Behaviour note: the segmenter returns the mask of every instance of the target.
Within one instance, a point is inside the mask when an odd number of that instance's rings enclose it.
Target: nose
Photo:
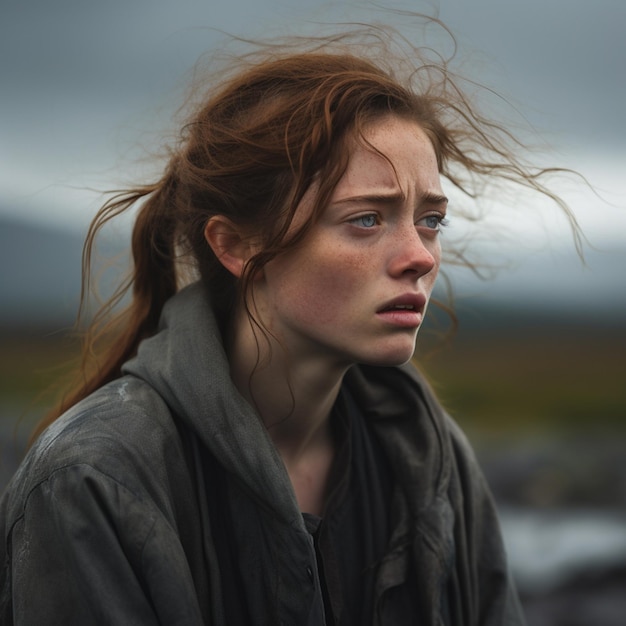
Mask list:
[[[389,273],[396,278],[406,275],[418,278],[438,269],[440,256],[440,243],[436,232],[422,236],[413,223],[409,227],[403,229],[391,243],[391,253],[389,263]]]

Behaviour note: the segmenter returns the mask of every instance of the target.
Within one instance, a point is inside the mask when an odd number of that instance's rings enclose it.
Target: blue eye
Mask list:
[[[443,216],[437,215],[428,215],[421,219],[419,223],[423,223],[428,229],[439,231],[443,227],[447,225],[448,221]]]
[[[357,217],[351,220],[350,221],[358,226],[365,228],[372,228],[378,224],[378,219],[377,215],[372,213],[373,214],[368,214]]]

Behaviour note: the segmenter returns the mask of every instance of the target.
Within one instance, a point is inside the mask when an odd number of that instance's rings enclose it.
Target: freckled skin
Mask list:
[[[339,182],[327,208],[299,247],[269,263],[255,286],[255,300],[264,321],[293,357],[327,360],[329,367],[347,367],[357,362],[384,365],[401,364],[412,357],[418,328],[396,327],[378,313],[387,302],[406,294],[419,294],[429,299],[439,268],[441,253],[437,226],[445,214],[446,205],[441,189],[435,154],[431,142],[416,123],[393,117],[388,117],[370,124],[364,138],[383,153],[393,165],[363,145],[355,142],[346,173]],[[311,203],[305,198],[296,212],[296,219],[306,219]]]

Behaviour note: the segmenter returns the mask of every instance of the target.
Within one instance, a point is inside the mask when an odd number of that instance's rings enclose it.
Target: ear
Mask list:
[[[244,268],[248,260],[254,253],[251,243],[242,233],[240,228],[236,224],[226,217],[221,215],[216,215],[209,219],[204,230],[204,237],[223,266],[237,278],[241,277]]]

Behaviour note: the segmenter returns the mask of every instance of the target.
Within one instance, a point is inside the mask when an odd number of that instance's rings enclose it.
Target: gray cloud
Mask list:
[[[75,187],[111,188],[131,175],[124,164],[136,145],[149,143],[171,124],[171,115],[180,101],[186,74],[201,55],[217,46],[221,36],[216,30],[257,38],[301,28],[308,21],[364,20],[366,3],[271,0],[179,0],[175,2],[147,0],[92,2],[81,0],[5,0],[0,9],[0,211],[84,228],[97,204],[89,193],[77,191]],[[604,188],[623,194],[610,199],[625,205],[623,179],[626,166],[626,39],[621,32],[626,21],[626,3],[621,0],[524,0],[443,0],[424,3],[425,11],[436,11],[455,33],[460,46],[459,61],[470,76],[495,88],[512,102],[563,155],[566,166],[586,162],[605,175]],[[591,208],[591,225],[601,227],[610,241],[625,240],[623,212],[612,211],[616,219],[609,219],[606,205],[601,212]],[[602,264],[594,284],[612,283],[605,291],[622,292],[623,279],[605,269],[623,267],[623,257],[614,256]],[[572,265],[573,292],[584,291],[575,286],[589,281]],[[528,282],[536,289],[537,267],[530,265]],[[385,13],[376,12],[371,19],[385,20]],[[582,201],[585,210],[598,198]]]
[[[0,130],[5,192],[22,184],[37,188],[74,181],[77,172],[97,172],[114,166],[132,143],[145,141],[146,135],[167,127],[181,95],[184,77],[200,55],[216,46],[221,37],[214,28],[254,38],[300,27],[304,22],[364,18],[367,3],[267,0],[232,0],[227,3],[196,0],[169,2],[111,0],[99,3],[80,0],[14,0],[3,3],[0,15],[0,68],[2,83]],[[626,108],[626,38],[620,33],[626,21],[626,4],[618,0],[600,0],[594,3],[571,0],[527,0],[523,3],[498,0],[439,0],[439,14],[459,38],[461,58],[473,59],[466,68],[472,76],[502,91],[554,145],[594,155],[591,160],[626,157],[626,125],[623,119]],[[435,11],[438,3],[422,4],[426,11]],[[384,12],[375,12],[372,19],[386,19]]]
[[[570,139],[581,148],[591,143],[590,148],[606,146],[625,155],[626,125],[623,118],[626,107],[626,39],[623,35],[623,28],[626,23],[626,4],[617,0],[603,0],[593,3],[576,0],[528,0],[524,2],[501,2],[489,0],[467,3],[442,1],[442,17],[476,48],[481,49],[493,59],[499,81],[528,111],[529,116],[540,123],[547,123],[559,132],[571,135]]]

